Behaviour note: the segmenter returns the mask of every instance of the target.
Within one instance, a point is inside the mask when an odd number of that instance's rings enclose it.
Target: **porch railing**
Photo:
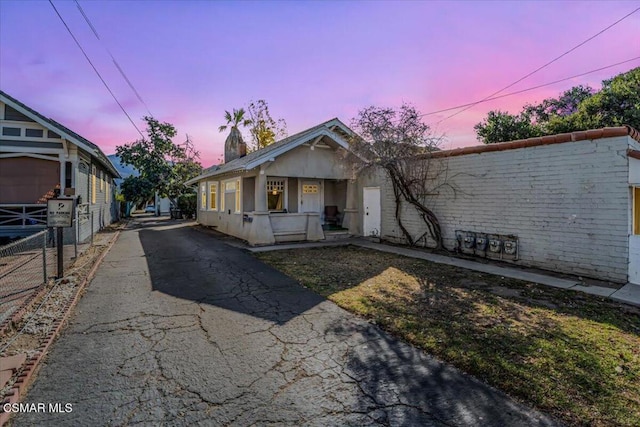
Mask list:
[[[39,228],[46,227],[47,221],[47,204],[0,204],[0,227],[4,227]]]

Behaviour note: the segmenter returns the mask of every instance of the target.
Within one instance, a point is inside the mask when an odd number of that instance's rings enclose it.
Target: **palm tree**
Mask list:
[[[249,119],[244,118],[246,112],[243,107],[239,109],[233,109],[233,114],[225,110],[225,119],[227,124],[219,127],[219,132],[223,132],[227,130],[227,128],[231,127],[231,129],[238,129],[238,126],[242,125],[244,127],[248,126],[253,122]]]

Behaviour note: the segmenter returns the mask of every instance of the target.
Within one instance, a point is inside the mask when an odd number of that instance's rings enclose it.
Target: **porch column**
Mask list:
[[[254,198],[255,202],[255,212],[268,212],[267,201],[266,187],[267,181],[266,168],[263,168],[262,165],[260,171],[256,177],[255,182]]]
[[[272,228],[267,205],[266,184],[267,180],[266,169],[267,165],[262,165],[258,174],[255,179],[254,197],[255,205],[255,209],[252,215],[252,219],[247,240],[249,244],[253,246],[262,245],[271,245],[275,243],[275,239]]]
[[[357,192],[357,179],[348,179],[347,182],[346,206],[344,210],[344,217],[342,223],[342,227],[348,229],[351,235],[358,235],[358,225]]]
[[[66,180],[66,160],[64,155],[60,154],[59,156],[60,174],[60,178],[59,176],[60,182],[59,186],[60,188],[60,197],[64,197],[64,192]]]

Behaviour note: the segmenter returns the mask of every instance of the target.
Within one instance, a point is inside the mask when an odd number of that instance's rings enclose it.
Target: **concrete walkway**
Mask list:
[[[15,419],[14,425],[92,426],[97,425],[275,425],[538,426],[556,425],[555,421],[510,399],[502,393],[400,341],[306,289],[278,271],[260,262],[254,256],[194,227],[170,221],[156,221],[124,232],[103,262],[65,332],[52,349],[25,401],[29,403],[72,403],[71,413],[21,413]]]
[[[485,273],[502,276],[559,288],[582,292],[611,299],[631,305],[640,306],[640,285],[629,284],[616,288],[586,284],[578,279],[564,279],[537,272],[532,272],[521,269],[482,263],[470,260],[431,253],[410,248],[376,243],[365,239],[355,238],[340,241],[278,245],[252,248],[239,243],[238,247],[243,247],[252,252],[258,252],[302,248],[343,245],[349,244],[376,250],[458,267]]]

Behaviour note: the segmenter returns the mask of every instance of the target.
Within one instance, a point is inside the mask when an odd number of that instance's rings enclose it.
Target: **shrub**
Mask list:
[[[191,218],[195,216],[197,203],[197,195],[193,193],[188,194],[184,194],[178,197],[177,203],[178,207],[181,211],[182,215],[186,218]]]

